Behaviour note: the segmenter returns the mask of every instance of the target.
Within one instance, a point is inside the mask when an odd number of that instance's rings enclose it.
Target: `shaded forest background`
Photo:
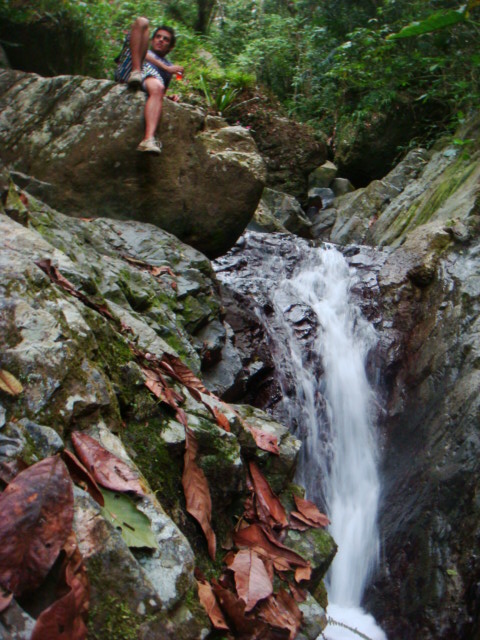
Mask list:
[[[311,126],[316,134],[329,140],[332,157],[338,155],[340,164],[348,165],[348,154],[355,141],[375,153],[380,143],[391,152],[365,175],[351,168],[356,186],[383,175],[409,146],[431,144],[439,135],[454,129],[479,102],[480,52],[478,48],[480,1],[470,0],[466,5],[450,0],[143,0],[134,2],[115,0],[0,0],[0,40],[13,67],[46,75],[77,73],[112,79],[115,59],[130,23],[138,15],[146,15],[153,24],[169,23],[179,31],[178,45],[171,57],[186,68],[185,81],[174,88],[186,102],[203,105],[235,122],[249,125],[248,115],[262,99],[262,106]],[[414,37],[394,38],[407,24],[431,20],[432,29]]]

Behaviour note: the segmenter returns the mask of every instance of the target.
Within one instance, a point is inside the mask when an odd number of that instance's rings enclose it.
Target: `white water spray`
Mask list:
[[[356,640],[360,637],[376,640],[386,640],[385,634],[360,607],[364,589],[378,559],[379,541],[376,521],[379,496],[379,482],[376,465],[377,453],[372,421],[373,393],[369,385],[365,369],[367,355],[376,340],[375,332],[352,301],[350,293],[355,278],[342,254],[332,247],[324,249],[312,248],[296,238],[296,248],[300,253],[288,274],[281,256],[263,251],[262,263],[253,276],[264,297],[269,299],[274,312],[261,316],[271,340],[276,362],[281,363],[279,381],[282,388],[284,418],[292,425],[295,433],[303,442],[296,479],[305,486],[308,498],[324,505],[331,522],[330,530],[339,548],[326,579],[330,605],[327,614],[342,625],[329,624],[322,637],[331,640]],[[360,633],[352,633],[344,625],[357,629]]]

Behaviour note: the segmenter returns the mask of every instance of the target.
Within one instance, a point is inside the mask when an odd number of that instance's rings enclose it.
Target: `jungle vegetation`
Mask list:
[[[289,116],[307,123],[329,135],[343,122],[368,124],[379,114],[394,114],[396,109],[411,109],[423,125],[424,137],[430,139],[449,128],[454,128],[479,102],[480,57],[479,36],[480,0],[470,0],[459,6],[459,0],[194,0],[0,0],[0,40],[11,60],[27,49],[25,33],[31,34],[40,25],[50,25],[54,35],[49,45],[59,54],[50,56],[51,75],[60,72],[82,73],[100,77],[112,77],[115,57],[120,49],[124,33],[136,15],[145,15],[155,24],[170,23],[178,30],[179,38],[173,59],[186,67],[186,81],[175,89],[187,99],[208,104],[213,110],[229,112],[235,117],[233,106],[259,92],[270,94]],[[55,68],[55,60],[68,66]]]

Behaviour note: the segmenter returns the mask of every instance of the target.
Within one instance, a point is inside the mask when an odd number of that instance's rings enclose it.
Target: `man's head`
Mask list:
[[[153,51],[158,53],[161,55],[165,55],[174,48],[176,42],[176,38],[174,29],[168,26],[164,25],[157,27],[153,33],[152,40],[152,47]]]

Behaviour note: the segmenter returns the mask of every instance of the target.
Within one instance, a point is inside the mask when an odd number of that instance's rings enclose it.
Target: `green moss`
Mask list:
[[[161,418],[150,418],[147,422],[129,422],[123,436],[124,442],[135,451],[134,460],[147,480],[153,491],[158,494],[158,498],[164,508],[170,513],[178,508],[178,504],[184,499],[181,484],[181,480],[183,464],[181,456],[177,459],[172,456],[160,434],[161,430],[166,424]]]
[[[325,609],[327,608],[328,604],[328,596],[326,588],[323,579],[315,588],[312,593],[312,594],[319,604]]]
[[[134,612],[133,613],[127,604],[120,601],[117,597],[107,595],[102,602],[92,607],[90,614],[90,618],[88,627],[89,631],[89,638],[97,640],[138,640],[140,625],[146,620]]]
[[[95,335],[97,346],[97,357],[102,363],[104,368],[109,375],[113,375],[115,371],[118,372],[120,367],[133,360],[133,355],[127,341],[107,323],[92,314],[88,314],[89,325]]]
[[[475,169],[475,163],[466,164],[461,160],[459,160],[445,172],[443,179],[433,193],[428,199],[416,200],[406,212],[404,215],[400,216],[394,221],[393,226],[397,233],[396,238],[409,227],[414,228],[427,223],[449,198],[454,193],[462,186]]]

